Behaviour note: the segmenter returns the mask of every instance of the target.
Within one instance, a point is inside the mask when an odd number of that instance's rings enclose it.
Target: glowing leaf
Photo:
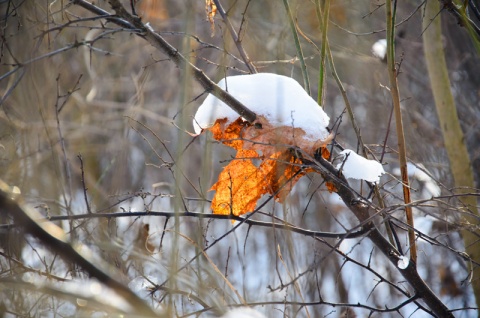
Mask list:
[[[290,77],[267,73],[259,73],[250,75],[230,76],[221,80],[218,85],[227,91],[256,114],[257,118],[252,124],[246,122],[235,112],[213,95],[209,94],[197,111],[193,121],[195,132],[198,134],[205,130],[211,130],[215,139],[237,150],[236,156],[222,171],[217,182],[212,188],[216,193],[212,202],[213,213],[240,215],[255,210],[256,202],[265,194],[274,195],[276,200],[283,201],[294,185],[302,176],[311,171],[302,167],[302,158],[313,159],[317,150],[321,149],[322,155],[329,159],[329,154],[324,146],[331,141],[332,137],[327,128],[330,119],[323,110],[305,91],[300,84]],[[211,1],[206,1],[208,16],[213,18],[215,12]]]
[[[232,214],[238,216],[254,209],[257,202],[265,192],[265,187],[266,183],[262,171],[257,168],[249,159],[240,159],[236,158],[226,166],[220,174],[217,183],[212,186],[211,190],[217,190],[211,205],[214,213],[227,215]],[[237,157],[242,157],[244,154],[242,150],[237,153]]]
[[[210,22],[212,35],[213,36],[215,32],[214,22],[214,18],[216,14],[217,10],[217,8],[213,0],[206,0],[205,3],[205,8],[208,21]]]
[[[294,185],[302,176],[311,171],[310,169],[302,169],[301,160],[297,158],[292,148],[296,146],[303,149],[303,154],[312,156],[317,148],[324,146],[327,141],[307,141],[302,138],[305,134],[302,129],[289,127],[273,127],[263,116],[259,116],[253,126],[239,118],[228,125],[226,119],[218,119],[210,129],[215,139],[237,150],[236,156],[223,170],[220,174],[217,183],[213,185],[211,190],[217,190],[211,206],[214,213],[227,215],[232,214],[237,216],[254,210],[257,202],[264,193],[274,195],[277,200],[282,202],[291,190]],[[328,150],[322,148],[322,155],[328,158],[329,154]],[[258,167],[251,160],[260,160]]]

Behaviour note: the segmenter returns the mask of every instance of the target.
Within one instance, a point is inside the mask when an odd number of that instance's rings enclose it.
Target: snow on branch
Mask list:
[[[289,77],[270,73],[257,73],[259,74],[232,76],[226,77],[219,82],[218,86],[225,90],[259,116],[264,116],[270,124],[276,127],[282,126],[300,128],[306,133],[305,137],[311,140],[326,140],[329,135],[327,128],[330,119],[320,106],[308,95],[298,82]],[[227,119],[227,123],[231,123],[239,117],[237,113],[213,95],[210,94],[199,108],[193,122],[195,131],[198,135],[202,130],[213,126],[217,119]]]
[[[336,166],[337,169],[341,169],[345,177],[349,179],[354,179],[363,180],[374,183],[378,183],[380,180],[380,176],[385,173],[382,165],[378,162],[374,160],[369,160],[357,154],[353,151],[349,149],[345,149],[340,154],[344,156],[344,160]]]

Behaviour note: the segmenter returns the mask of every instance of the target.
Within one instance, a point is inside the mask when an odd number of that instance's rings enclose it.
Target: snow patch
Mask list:
[[[385,39],[380,39],[373,44],[372,49],[372,53],[373,55],[381,60],[382,60],[386,59],[387,47],[387,40]]]
[[[409,258],[405,256],[400,256],[399,260],[397,261],[397,265],[399,269],[406,269],[408,267],[409,263]]]
[[[264,315],[257,311],[248,307],[241,307],[229,311],[222,316],[220,317],[223,318],[266,318]]]
[[[380,176],[385,173],[382,165],[378,162],[373,160],[369,160],[357,154],[353,151],[349,149],[341,151],[340,155],[343,155],[345,159],[335,167],[338,169],[342,168],[342,172],[345,177],[351,179],[365,180],[365,181],[378,183],[380,180]]]
[[[320,106],[308,95],[299,83],[290,77],[269,73],[259,73],[248,75],[230,76],[221,80],[218,85],[229,93],[257,115],[263,115],[274,127],[289,126],[304,129],[307,138],[313,141],[327,139],[329,133],[326,128],[330,119]],[[226,118],[229,123],[235,121],[239,116],[236,112],[210,93],[197,111],[193,123],[196,134],[200,134],[202,130],[213,126],[216,120]]]
[[[428,171],[423,164],[419,164],[415,165],[411,162],[407,162],[408,176],[420,182],[424,187],[422,193],[422,197],[426,198],[439,196],[441,193],[441,189],[433,178],[431,178],[429,174],[424,171]],[[401,172],[400,168],[396,168],[391,172],[395,175],[401,176]]]

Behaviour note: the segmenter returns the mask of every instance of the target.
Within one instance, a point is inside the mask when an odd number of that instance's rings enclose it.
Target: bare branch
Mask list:
[[[136,217],[147,216],[158,216],[170,218],[177,217],[187,217],[224,220],[235,220],[253,226],[265,227],[294,232],[305,236],[340,239],[351,239],[364,236],[369,231],[366,229],[362,229],[355,231],[352,230],[344,233],[338,233],[308,230],[289,224],[286,222],[281,223],[277,222],[270,222],[248,219],[238,216],[232,215],[208,214],[197,212],[171,212],[149,211],[143,212],[129,212],[107,213],[92,213],[68,215],[52,216],[48,218],[39,218],[34,220],[39,223],[66,220],[72,221],[77,220],[104,218]],[[15,223],[11,225],[0,225],[0,229],[9,229],[15,227]]]
[[[242,45],[241,40],[238,35],[230,21],[228,17],[219,0],[213,0],[216,6],[218,11],[222,17],[222,18],[227,26],[227,27],[242,58],[245,64],[251,73],[257,73],[257,70],[255,66],[251,61],[247,53]]]
[[[80,266],[92,277],[97,279],[123,297],[127,302],[131,304],[133,312],[142,314],[146,316],[155,316],[157,315],[148,305],[126,286],[104,270],[92,263],[87,255],[76,249],[66,241],[65,234],[62,229],[50,223],[39,224],[34,220],[39,218],[39,214],[34,210],[32,210],[13,200],[8,186],[0,180],[0,213],[12,217],[16,223],[21,224],[26,232],[36,237],[53,251],[61,256],[67,262],[71,262]],[[102,266],[107,268],[107,263]],[[115,272],[112,268],[110,272]]]
[[[371,240],[382,252],[397,269],[398,263],[401,259],[401,255],[378,230],[370,219],[369,210],[369,205],[350,188],[345,178],[328,162],[319,156],[316,163],[312,166],[319,171],[326,180],[333,183],[338,190],[338,194],[350,210],[365,227],[370,229],[368,236]],[[453,315],[449,310],[423,280],[419,275],[414,264],[411,261],[405,269],[399,269],[400,272],[430,308],[434,312],[441,317],[453,317]]]
[[[147,24],[143,24],[139,17],[134,16],[127,12],[121,3],[117,0],[108,1],[119,18],[112,18],[108,12],[101,9],[84,0],[71,0],[76,4],[98,15],[105,16],[107,20],[128,28],[137,35],[147,40],[150,44],[164,53],[180,68],[186,67],[190,68],[195,78],[206,91],[212,94],[229,106],[242,117],[250,123],[254,122],[257,115],[227,92],[214,83],[204,72],[191,63],[174,47],[163,38],[160,34],[156,32]]]

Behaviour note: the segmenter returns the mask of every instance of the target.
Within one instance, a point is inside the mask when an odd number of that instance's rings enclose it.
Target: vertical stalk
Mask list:
[[[386,7],[387,39],[387,63],[390,86],[396,124],[396,128],[398,144],[399,160],[401,172],[406,219],[409,226],[408,233],[408,237],[410,249],[410,260],[415,266],[417,261],[417,256],[412,208],[410,207],[411,200],[407,166],[406,147],[403,125],[400,103],[400,97],[397,80],[397,72],[395,60],[394,42],[395,28],[395,6],[392,7],[392,0],[386,0]]]
[[[294,39],[295,45],[297,52],[297,54],[301,64],[301,68],[304,82],[304,88],[309,95],[311,95],[309,79],[307,69],[304,58],[302,49],[300,43],[297,30],[289,4],[288,0],[283,0],[285,8],[287,12],[287,15],[292,32]]]
[[[454,183],[457,193],[469,193],[474,186],[474,178],[471,164],[463,132],[460,125],[454,99],[452,94],[443,45],[441,27],[441,16],[436,14],[441,10],[438,1],[427,1],[422,26],[425,31],[423,35],[424,50],[431,87],[435,102],[436,109],[442,131],[445,146],[450,163],[450,168],[454,179]],[[460,198],[461,203],[468,209],[463,214],[463,224],[462,235],[466,252],[473,261],[468,263],[474,283],[472,285],[477,305],[480,305],[480,286],[478,282],[480,273],[479,267],[472,265],[480,262],[480,243],[478,233],[475,235],[474,228],[479,226],[477,203],[476,197],[466,195]]]
[[[319,0],[316,0],[316,11],[318,20],[322,22],[322,34],[321,57],[319,71],[319,81],[318,88],[317,103],[323,107],[325,98],[326,84],[326,77],[327,41],[328,24],[329,18],[330,0],[325,0],[323,12],[323,19],[321,16]]]
[[[332,73],[332,75],[336,82],[342,96],[344,100],[348,115],[357,137],[358,142],[364,157],[368,159],[368,156],[359,127],[358,126],[344,87],[336,71],[331,50],[329,44],[328,38],[324,32],[325,37],[322,43],[322,50],[325,43],[325,52],[328,63]],[[390,224],[385,213],[382,213],[382,217],[384,221],[386,230],[390,243],[395,246],[395,242]],[[316,13],[319,24],[323,25],[324,31],[326,28],[324,20],[329,16],[327,15],[323,15],[320,7],[319,0],[315,0],[316,8]],[[374,192],[379,204],[382,209],[385,207],[385,204],[379,190],[378,185],[374,184]],[[320,78],[326,78],[326,71],[324,71]],[[319,93],[324,86],[319,86]],[[320,96],[318,100],[321,100]]]

